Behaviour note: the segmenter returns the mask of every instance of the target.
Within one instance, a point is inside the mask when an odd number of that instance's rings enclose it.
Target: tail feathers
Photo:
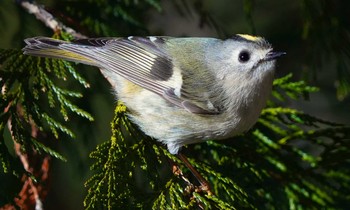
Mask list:
[[[44,37],[35,37],[33,38],[29,38],[24,40],[27,45],[23,48],[23,50],[24,54],[38,56],[42,57],[57,58],[75,62],[82,63],[90,65],[96,65],[96,62],[87,56],[83,55],[84,52],[80,53],[75,52],[64,49],[60,46],[67,45],[71,44],[70,43],[65,41]]]

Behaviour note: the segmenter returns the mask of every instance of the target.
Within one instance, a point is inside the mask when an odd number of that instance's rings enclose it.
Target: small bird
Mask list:
[[[129,111],[128,116],[143,132],[167,145],[169,152],[173,154],[178,154],[181,147],[185,145],[210,140],[216,140],[228,138],[242,133],[250,129],[254,125],[266,103],[271,91],[275,66],[275,59],[285,54],[284,52],[275,52],[265,38],[242,34],[238,34],[226,40],[211,38],[197,37],[183,38],[151,36],[147,37],[107,38],[97,38],[81,39],[70,42],[44,37],[27,38],[24,42],[28,45],[23,49],[24,54],[61,59],[81,63],[98,67],[112,85],[118,98],[126,105]],[[209,189],[209,185],[191,165],[186,158],[180,154],[179,156],[205,189]]]
[[[223,139],[240,134],[250,129],[255,123],[265,105],[271,91],[276,58],[286,53],[272,51],[271,45],[263,38],[243,34],[239,34],[225,40],[201,37],[183,38],[149,36],[151,37],[138,37],[132,36],[125,38],[93,38],[76,40],[68,42],[45,37],[37,37],[25,39],[27,46],[23,49],[24,54],[68,60],[98,67],[112,85],[119,100],[123,101],[129,111],[128,116],[143,132],[167,145],[169,152],[176,155],[182,146],[205,141]]]

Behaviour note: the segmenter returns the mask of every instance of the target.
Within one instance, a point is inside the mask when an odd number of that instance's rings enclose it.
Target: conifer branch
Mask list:
[[[16,207],[38,209],[43,209],[43,201],[47,194],[47,190],[45,184],[50,177],[49,172],[51,161],[51,156],[62,160],[66,160],[62,155],[52,149],[48,145],[54,139],[59,139],[59,133],[64,133],[72,137],[74,136],[72,131],[57,120],[52,113],[54,107],[59,107],[61,110],[61,114],[64,119],[68,120],[68,110],[90,120],[93,120],[92,116],[72,103],[69,98],[80,98],[82,94],[58,87],[53,78],[64,79],[69,76],[79,79],[80,84],[88,85],[83,78],[78,75],[73,69],[67,69],[71,64],[63,65],[62,61],[50,62],[50,59],[43,59],[26,56],[23,56],[21,51],[17,50],[0,50],[0,68],[2,77],[0,81],[1,93],[1,98],[0,109],[4,111],[0,116],[0,159],[2,167],[5,173],[11,173],[20,178],[22,177],[22,190],[18,193],[19,197],[9,198],[7,208]],[[22,167],[17,163],[15,158],[8,152],[8,145],[4,144],[4,140],[3,135],[6,124],[10,132],[12,141],[14,142],[16,154],[22,165]],[[47,100],[51,110],[47,110],[48,107],[40,102],[41,97]],[[57,70],[62,73],[57,75]],[[31,87],[29,91],[27,87]]]

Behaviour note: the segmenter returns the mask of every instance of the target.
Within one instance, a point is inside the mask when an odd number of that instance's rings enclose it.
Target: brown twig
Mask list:
[[[185,189],[184,188],[185,195],[189,195],[191,196],[190,198],[191,200],[195,199],[195,197],[190,195],[192,195],[193,192],[199,192],[203,191],[203,189],[202,184],[200,187],[196,186],[190,182],[190,180],[186,177],[185,176],[180,168],[175,162],[171,161],[172,165],[172,171],[174,175],[182,179],[187,185]],[[206,209],[204,204],[201,202],[197,200],[197,202],[199,209]],[[207,191],[208,195],[210,195],[212,194],[209,188]],[[186,159],[186,160],[188,159],[184,156]],[[185,165],[187,165],[186,162]],[[193,168],[192,165],[191,167]],[[203,179],[204,181],[204,178]]]
[[[35,15],[36,18],[42,22],[48,27],[54,31],[63,31],[71,35],[76,38],[87,38],[87,36],[77,32],[73,29],[65,25],[54,17],[54,16],[42,7],[34,2],[22,1],[20,1],[20,5],[29,13]]]
[[[212,190],[211,190],[209,182],[205,179],[203,177],[191,164],[185,155],[181,153],[180,153],[177,155],[179,158],[191,172],[198,181],[200,184],[200,190],[205,192],[209,195],[213,195]]]
[[[21,191],[19,192],[19,196],[14,199],[15,204],[22,209],[32,209],[43,210],[43,201],[47,194],[47,184],[49,179],[50,165],[51,159],[49,155],[44,156],[37,153],[38,152],[31,148],[26,148],[26,153],[22,153],[22,145],[16,142],[15,136],[12,132],[12,121],[9,117],[8,123],[8,127],[11,133],[12,138],[14,143],[15,151],[21,162],[25,170],[37,178],[38,182],[36,184],[32,178],[24,174],[22,178],[23,184]],[[30,120],[29,123],[31,127],[31,136],[36,139],[41,138],[46,135],[40,131],[36,126],[34,122]],[[21,106],[17,104],[17,112],[19,116],[23,116],[23,110]],[[9,204],[2,207],[1,209],[16,209],[13,205]],[[8,108],[3,111],[8,112]],[[23,119],[22,123],[26,123]]]

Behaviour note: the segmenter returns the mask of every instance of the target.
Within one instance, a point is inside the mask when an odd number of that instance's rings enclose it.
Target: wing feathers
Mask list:
[[[164,59],[156,58],[153,63],[150,70],[150,75],[152,79],[157,80],[166,81],[170,79],[172,77],[173,73],[173,66],[172,61],[168,59]]]
[[[103,38],[74,40],[73,42],[69,42],[43,37],[37,37],[24,40],[28,45],[23,49],[25,54],[28,54],[47,57],[60,58],[76,62],[86,63],[87,64],[97,66],[106,71],[111,71],[138,85],[163,97],[170,102],[177,106],[182,107],[191,112],[198,114],[218,114],[196,105],[201,103],[205,107],[207,106],[199,96],[190,94],[196,91],[191,91],[187,93],[185,89],[181,89],[181,97],[174,93],[175,88],[180,88],[176,82],[183,82],[173,79],[175,69],[181,69],[175,66],[174,62],[164,46],[167,40],[172,38],[158,37],[153,37],[145,38],[139,37],[117,38]],[[177,72],[177,77],[183,73]],[[190,102],[194,99],[194,103]],[[109,72],[107,75],[111,75]]]
[[[90,65],[96,65],[96,64],[93,59],[89,59],[88,57],[82,56],[81,52],[76,52],[64,50],[60,48],[60,46],[69,43],[64,41],[50,38],[42,37],[35,37],[33,38],[29,38],[24,40],[27,45],[23,50],[25,55],[26,54],[33,55],[42,57],[59,58],[75,62],[84,63]]]

